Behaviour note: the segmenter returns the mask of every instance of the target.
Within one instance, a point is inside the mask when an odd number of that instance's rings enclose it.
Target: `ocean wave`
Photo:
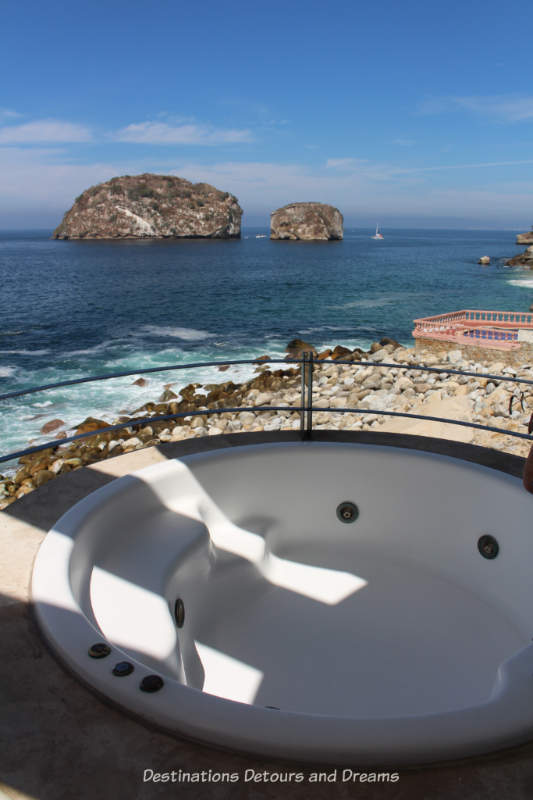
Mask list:
[[[0,350],[0,354],[5,355],[20,355],[39,356],[47,354],[51,352],[49,349],[33,350],[29,350],[21,349],[19,350]]]
[[[207,331],[190,328],[164,326],[148,325],[142,327],[141,331],[149,335],[153,336],[177,338],[188,341],[200,341],[214,336],[214,334]]]
[[[338,305],[331,305],[327,308],[338,310],[342,310],[352,308],[371,308],[384,306],[397,301],[392,299],[382,298],[378,298],[373,300],[369,299],[365,300],[364,299],[360,300],[350,301],[346,303]]]
[[[508,284],[520,287],[529,288],[533,288],[533,279],[514,279],[507,281]]]
[[[88,348],[70,351],[65,351],[62,355],[67,358],[72,356],[87,355],[92,355],[105,352],[106,350],[119,347],[124,348],[133,349],[133,345],[131,342],[127,343],[122,339],[110,339],[112,340],[107,340],[98,344]]]
[[[15,368],[13,367],[0,367],[0,378],[5,378],[13,376],[15,372]]]
[[[325,331],[338,331],[336,332],[345,331],[353,331],[353,326],[345,325],[346,326],[323,325],[300,330],[300,332],[307,335],[308,334],[319,333]]]

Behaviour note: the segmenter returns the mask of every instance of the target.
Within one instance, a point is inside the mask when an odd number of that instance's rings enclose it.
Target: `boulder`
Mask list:
[[[304,352],[313,352],[316,356],[316,350],[313,346],[306,342],[300,339],[296,338],[289,342],[286,348],[286,352],[289,358],[301,358]]]
[[[40,430],[41,434],[46,434],[52,432],[65,425],[64,421],[60,419],[53,419],[43,425]]]
[[[180,177],[145,173],[137,176],[121,176],[89,188],[78,197],[53,234],[54,239],[125,239],[194,238],[240,238],[242,211],[235,196],[205,183],[192,183]]]
[[[382,337],[384,338],[380,339],[379,344],[383,347],[390,345],[394,349],[400,348],[402,346],[397,341],[389,337]]]
[[[161,403],[165,403],[171,401],[169,400],[177,399],[177,395],[170,389],[169,388],[165,388],[159,399],[160,404]]]
[[[337,345],[331,353],[330,358],[334,360],[337,359],[346,360],[350,360],[352,356],[352,351],[345,347],[341,345]]]
[[[522,253],[506,261],[505,264],[507,266],[520,266],[528,268],[533,270],[533,245],[531,245]]]
[[[292,203],[278,209],[271,214],[270,238],[274,240],[339,240],[343,238],[343,217],[339,210],[332,206],[316,202],[303,202],[299,203]]]
[[[523,244],[533,244],[533,228],[526,233],[518,234],[516,239],[516,243],[520,245]]]
[[[76,429],[76,435],[80,434],[92,432],[104,428],[108,427],[111,423],[106,422],[102,420],[95,418],[89,417],[80,424]]]
[[[483,256],[479,259],[478,264],[483,265],[489,265],[490,263],[490,257],[488,256]]]

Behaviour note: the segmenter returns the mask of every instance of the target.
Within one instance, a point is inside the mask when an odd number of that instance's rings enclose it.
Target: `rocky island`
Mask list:
[[[339,240],[343,238],[343,217],[339,210],[333,206],[316,202],[292,203],[278,209],[271,214],[271,227],[270,238],[274,240]]]
[[[531,230],[525,233],[519,234],[517,235],[516,244],[533,244],[533,227]]]
[[[533,245],[526,248],[524,252],[512,258],[507,260],[505,263],[506,266],[519,266],[528,268],[533,270]]]
[[[219,238],[223,239],[240,238],[242,211],[235,196],[205,183],[192,183],[180,177],[151,174],[118,177],[89,188],[78,197],[53,234],[53,239]]]

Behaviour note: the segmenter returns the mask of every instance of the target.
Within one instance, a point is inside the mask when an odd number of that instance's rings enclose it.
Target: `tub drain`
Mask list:
[[[496,558],[499,552],[499,545],[497,541],[493,536],[487,534],[480,537],[477,544],[480,554],[487,559],[492,559]]]
[[[355,521],[359,515],[359,510],[357,506],[353,503],[349,501],[344,501],[337,506],[336,513],[337,517],[341,522],[346,523],[351,523]]]

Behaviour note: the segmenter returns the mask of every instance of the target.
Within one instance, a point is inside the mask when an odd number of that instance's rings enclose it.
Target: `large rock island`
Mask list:
[[[339,210],[330,205],[314,202],[301,202],[299,203],[292,203],[278,209],[271,214],[271,227],[270,238],[278,240],[338,240],[343,238],[343,217]]]
[[[516,244],[533,244],[533,227],[529,232],[518,234],[516,240]]]
[[[87,189],[78,197],[53,234],[54,239],[128,239],[151,238],[240,238],[242,211],[235,196],[205,183],[192,183],[180,177],[149,174],[117,177]]]

